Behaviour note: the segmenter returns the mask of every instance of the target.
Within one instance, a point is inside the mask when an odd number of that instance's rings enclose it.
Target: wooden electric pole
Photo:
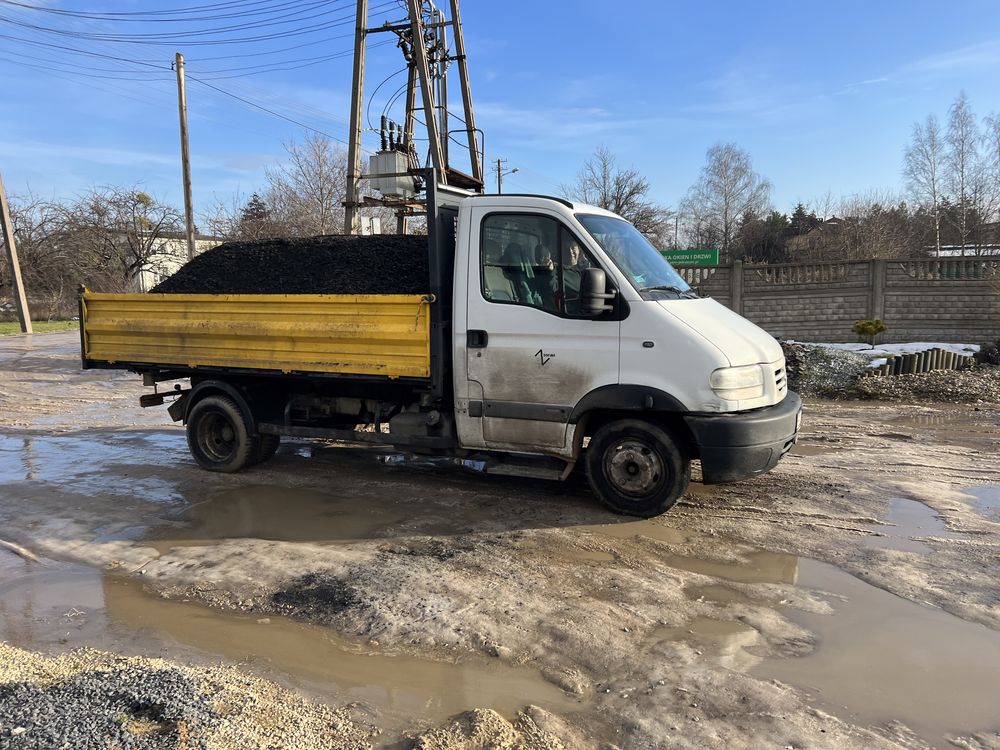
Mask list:
[[[22,332],[30,335],[33,331],[18,260],[12,222],[2,176],[0,176],[0,228],[5,246],[7,259],[13,281],[15,303]]]
[[[450,60],[441,58],[438,63],[437,73],[438,81],[438,107],[440,123],[439,128],[442,141],[442,150],[443,162],[446,168],[450,165],[449,152],[449,144],[448,91],[447,70]],[[431,15],[433,23],[437,24],[436,35],[438,50],[447,50],[447,25],[444,12],[439,10]]]
[[[520,169],[516,167],[507,171],[503,166],[507,163],[507,159],[497,158],[495,167],[493,168],[496,173],[497,179],[497,193],[501,194],[502,192],[503,176],[515,173]]]
[[[459,9],[459,0],[450,0],[453,32],[460,85],[462,95],[472,173],[473,178],[479,182],[484,184],[484,172],[482,159],[480,154],[470,87],[466,51]]]
[[[368,0],[357,0],[355,44],[354,51],[350,131],[348,155],[344,234],[351,235],[359,233],[359,208],[361,196],[360,186],[362,175],[362,112],[364,100],[365,59],[368,12]]]
[[[175,68],[177,80],[183,180],[183,186],[185,209],[186,233],[189,259],[193,258],[196,251],[191,184],[190,161],[184,69],[184,56],[178,51],[175,56]]]
[[[423,180],[421,161],[413,145],[416,113],[422,112],[429,143],[429,159],[437,182],[482,192],[484,167],[479,147],[469,85],[466,51],[458,12],[458,0],[450,0],[452,20],[429,0],[406,0],[407,20],[387,23],[368,29],[369,0],[357,0],[350,132],[349,136],[344,234],[356,234],[359,230],[359,208],[368,205],[390,206],[397,209],[397,231],[405,231],[405,215],[412,215],[421,203],[414,192],[405,197],[391,194],[380,197],[362,196],[361,182],[370,178],[399,178],[412,175]],[[399,167],[390,174],[366,175],[361,171],[366,44],[368,35],[382,32],[395,33],[407,64],[405,120],[401,138],[394,122],[389,122],[389,149],[385,141],[386,128],[382,130],[383,140],[381,154],[399,150],[406,153],[406,169],[398,173]],[[472,175],[463,174],[449,164],[449,123],[447,70],[451,62],[458,63]],[[448,26],[456,49],[454,57],[448,50]],[[393,146],[392,133],[396,133],[398,139]],[[421,101],[417,103],[418,89]]]
[[[447,165],[445,161],[434,96],[434,91],[431,81],[425,34],[425,25],[423,21],[422,4],[419,0],[407,0],[414,61],[421,91],[425,121],[428,134],[432,165],[437,174],[437,178],[444,184],[448,184]]]

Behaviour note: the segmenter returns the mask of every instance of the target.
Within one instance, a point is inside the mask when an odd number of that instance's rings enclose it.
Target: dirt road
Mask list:
[[[0,538],[0,666],[0,683],[19,683],[19,692],[0,686],[0,747],[45,747],[26,710],[110,669],[169,676],[169,696],[185,696],[174,715],[139,715],[115,726],[144,738],[136,747],[707,748],[1000,747],[1000,582],[1000,405],[807,403],[801,445],[770,475],[723,488],[695,485],[679,506],[659,519],[637,522],[608,515],[579,483],[560,484],[482,476],[437,466],[385,463],[378,453],[309,442],[287,442],[272,463],[235,476],[199,471],[187,454],[184,436],[161,409],[138,409],[139,379],[122,373],[81,372],[73,334],[0,338]],[[70,738],[88,729],[69,715],[63,722]]]

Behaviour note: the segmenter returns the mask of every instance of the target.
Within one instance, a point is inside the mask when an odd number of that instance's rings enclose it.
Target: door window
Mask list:
[[[552,218],[531,214],[491,214],[484,220],[481,233],[482,295],[491,302],[513,304],[537,308],[556,315],[575,317],[580,315],[580,288],[583,270],[596,264],[569,230]]]

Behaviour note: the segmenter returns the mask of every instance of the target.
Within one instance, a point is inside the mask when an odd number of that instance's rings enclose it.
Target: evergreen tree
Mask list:
[[[806,234],[810,231],[818,226],[820,222],[814,212],[807,213],[804,205],[800,201],[796,206],[790,218],[790,232],[792,236],[797,236]]]

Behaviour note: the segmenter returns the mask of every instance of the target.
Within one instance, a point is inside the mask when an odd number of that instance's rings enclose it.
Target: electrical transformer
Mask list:
[[[408,168],[408,161],[407,154],[401,151],[381,151],[369,157],[369,175],[385,175],[398,174],[402,176],[380,177],[371,177],[368,182],[372,188],[381,192],[383,196],[407,199],[413,198],[416,193],[413,177],[405,174]]]

